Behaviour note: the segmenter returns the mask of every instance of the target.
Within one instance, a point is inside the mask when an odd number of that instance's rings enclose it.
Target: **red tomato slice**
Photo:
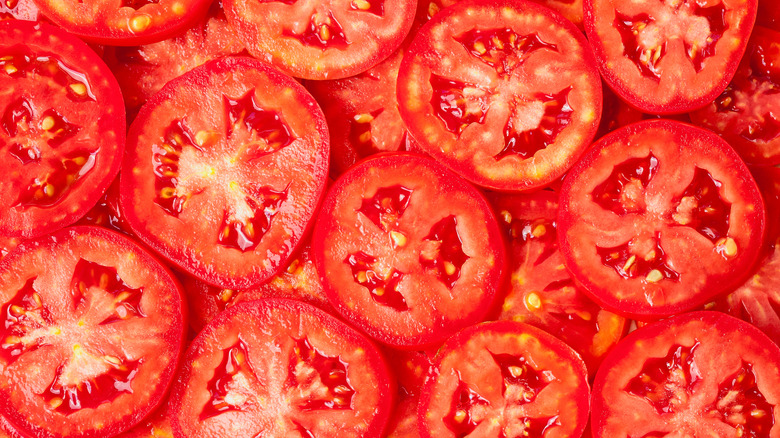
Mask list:
[[[763,26],[767,27],[776,31],[780,31],[780,8],[777,7],[777,3],[773,0],[759,0],[758,5],[757,23]]]
[[[618,0],[584,0],[585,28],[605,80],[616,93],[644,112],[659,114],[670,114],[686,112],[703,106],[710,102],[724,90],[733,76],[746,47],[747,41],[754,24],[757,5],[757,0],[729,0],[711,1],[687,0],[677,1],[639,0],[629,2]]]
[[[410,30],[415,13],[416,1],[408,0],[324,0],[313,2],[294,0],[224,0],[224,7],[228,20],[253,56],[271,62],[292,76],[308,79],[340,79],[358,74],[381,62],[398,48]]]
[[[211,2],[207,0],[123,0],[110,2],[102,0],[35,0],[40,12],[57,25],[89,42],[101,44],[126,46],[150,43],[160,41],[184,30],[205,13]]]
[[[233,31],[228,25],[219,0],[212,4],[207,16],[185,31],[163,41],[142,46],[122,47],[107,47],[103,57],[116,76],[122,90],[126,105],[132,115],[136,114],[139,108],[168,82],[178,76],[210,60],[243,52],[245,47],[236,37]]]
[[[0,414],[26,435],[41,437],[107,437],[125,430],[141,420],[160,403],[175,372],[184,336],[183,306],[180,287],[167,269],[142,248],[123,235],[97,227],[73,227],[36,240],[27,241],[0,262],[0,332],[0,374],[6,377],[0,380]]]
[[[114,437],[116,438],[173,438],[173,433],[168,406],[168,402],[166,399],[157,410],[139,424],[131,429]]]
[[[193,341],[171,394],[174,432],[177,437],[193,438],[223,436],[260,437],[328,437],[335,436],[378,437],[388,421],[395,391],[382,356],[368,339],[337,319],[310,305],[293,300],[269,299],[239,304],[217,316]]]
[[[544,190],[528,195],[493,195],[489,197],[499,218],[499,222],[509,244],[510,283],[503,296],[503,302],[498,319],[527,323],[547,331],[573,347],[584,359],[590,375],[594,375],[602,359],[621,338],[627,330],[627,319],[601,308],[576,286],[571,276],[565,268],[562,256],[558,248],[557,230],[558,196],[556,192]]]
[[[9,421],[5,417],[0,416],[0,438],[23,438],[19,433],[19,432],[15,430]]]
[[[458,330],[482,320],[490,309],[501,281],[505,262],[504,248],[496,221],[487,203],[478,191],[451,172],[427,158],[408,154],[387,154],[363,161],[342,176],[332,187],[323,205],[313,236],[312,253],[317,268],[323,278],[325,292],[332,306],[346,318],[374,338],[393,346],[418,349],[441,342]]]
[[[105,191],[118,172],[125,144],[125,116],[119,87],[105,64],[83,42],[48,24],[19,21],[0,21],[0,74],[5,77],[3,89],[0,93],[0,150],[4,151],[4,177],[0,183],[0,235],[29,238],[46,234],[75,222],[91,208]]]
[[[581,32],[567,20],[547,8],[524,1],[473,0],[459,3],[444,10],[419,31],[401,65],[397,90],[401,115],[410,133],[425,152],[476,184],[499,190],[525,190],[548,185],[561,176],[588,147],[597,130],[601,111],[601,85],[594,59]]]
[[[386,438],[420,438],[417,414],[419,395],[413,396],[405,396],[401,398],[395,407],[387,429],[383,437]]]
[[[191,307],[192,315],[190,323],[195,330],[199,331],[220,312],[241,302],[273,297],[295,299],[303,301],[325,310],[331,310],[330,306],[324,293],[319,275],[311,258],[308,243],[289,263],[285,268],[264,284],[250,289],[235,290],[211,286],[191,276],[184,274],[180,276]]]
[[[535,2],[543,5],[558,12],[581,29],[583,28],[583,0],[532,0]],[[416,21],[421,24],[424,24],[443,8],[450,6],[463,0],[419,0]]]
[[[594,438],[664,437],[681,436],[696,438],[711,437],[780,437],[780,348],[754,327],[739,320],[717,312],[693,312],[649,325],[630,334],[607,357],[597,375],[593,386],[592,425]]]
[[[616,131],[600,140],[586,156],[573,168],[564,181],[558,220],[559,242],[566,266],[576,280],[598,303],[616,312],[639,319],[651,319],[691,309],[719,294],[733,289],[743,281],[758,258],[764,234],[765,210],[759,191],[745,164],[723,140],[708,131],[674,121],[656,120],[634,124]]]
[[[145,105],[130,127],[128,149],[121,177],[121,207],[131,228],[145,243],[184,270],[208,283],[231,289],[248,288],[267,280],[283,267],[300,242],[325,187],[328,164],[328,133],[324,118],[315,101],[302,86],[269,65],[250,58],[224,58],[203,65],[169,83]]]
[[[33,0],[4,0],[0,2],[0,20],[13,20],[34,21],[38,21],[40,16],[39,10]]]
[[[462,331],[447,341],[435,358],[435,365],[423,389],[418,414],[421,438],[479,437],[492,438],[517,437],[538,437],[551,438],[580,437],[586,424],[589,410],[589,390],[585,364],[577,353],[561,341],[549,334],[526,324],[508,321],[478,324]]]
[[[747,51],[733,80],[722,94],[702,109],[690,114],[695,123],[716,132],[729,142],[748,164],[763,165],[780,164],[780,33],[758,26],[754,29]]]

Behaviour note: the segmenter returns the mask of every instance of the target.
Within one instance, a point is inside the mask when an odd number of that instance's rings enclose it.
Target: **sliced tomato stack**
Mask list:
[[[0,262],[0,319],[0,373],[7,377],[0,381],[0,412],[18,430],[31,436],[62,437],[110,436],[130,427],[152,411],[162,399],[175,371],[184,335],[183,305],[180,288],[170,272],[139,246],[120,234],[95,227],[73,227],[23,244]]]
[[[758,165],[772,165],[780,163],[780,32],[756,26],[745,56],[733,80],[722,94],[702,109],[691,114],[694,122],[718,133],[732,145],[748,163]]]
[[[558,196],[554,191],[545,190],[528,195],[494,195],[490,197],[509,246],[510,283],[504,294],[499,319],[526,323],[540,328],[554,335],[573,347],[584,359],[590,375],[594,375],[602,359],[620,339],[628,328],[626,319],[603,309],[589,299],[587,295],[578,288],[564,265],[563,258],[558,248],[557,226]]]
[[[130,128],[128,149],[121,178],[121,207],[133,231],[147,244],[186,271],[211,284],[233,289],[247,288],[265,281],[282,269],[299,244],[316,208],[325,185],[329,150],[327,129],[321,112],[311,96],[296,82],[269,65],[249,58],[224,58],[206,64],[169,83],[143,108]]]
[[[28,238],[46,234],[75,222],[95,204],[117,174],[125,144],[125,118],[119,87],[105,64],[83,42],[48,24],[12,20],[0,23],[0,73],[5,85],[0,93],[0,149],[4,155],[5,176],[0,182],[0,232],[3,236]]]
[[[421,149],[477,185],[500,190],[525,190],[547,185],[559,178],[582,154],[596,133],[601,113],[601,86],[594,60],[580,31],[564,18],[547,8],[520,0],[507,2],[489,1],[465,1],[443,10],[419,31],[403,61],[398,81],[398,98],[403,121]]]
[[[290,300],[270,299],[239,304],[224,312],[209,324],[193,342],[185,358],[185,364],[172,391],[173,425],[176,435],[192,438],[220,436],[303,436],[379,436],[387,422],[392,404],[394,388],[383,359],[376,347],[366,338],[340,321],[310,305]]]
[[[747,168],[733,149],[717,136],[707,131],[673,121],[657,120],[637,123],[616,131],[600,140],[566,177],[562,190],[558,220],[559,242],[565,263],[574,278],[597,302],[621,314],[646,319],[675,314],[698,306],[715,296],[739,285],[747,276],[757,260],[764,236],[765,210],[758,188]]]
[[[724,90],[733,76],[746,47],[748,37],[754,25],[757,5],[757,0],[705,2],[694,0],[669,1],[643,0],[628,2],[617,0],[584,0],[585,28],[604,79],[621,97],[643,111],[658,114],[672,114],[686,112],[706,105]]]

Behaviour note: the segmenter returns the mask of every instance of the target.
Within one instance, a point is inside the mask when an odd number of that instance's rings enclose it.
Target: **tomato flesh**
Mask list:
[[[40,15],[39,10],[33,0],[5,0],[0,3],[0,21],[6,20],[38,21]]]
[[[180,288],[170,273],[141,248],[121,235],[95,227],[73,227],[37,240],[27,241],[2,261],[4,275],[0,279],[3,286],[0,332],[0,370],[9,377],[0,387],[3,398],[0,411],[17,429],[34,436],[57,437],[95,437],[115,434],[137,423],[159,403],[174,373],[184,334]],[[56,260],[56,267],[40,265],[42,260]]]
[[[580,32],[569,22],[546,8],[522,1],[514,1],[506,5],[484,0],[457,3],[438,14],[415,37],[401,65],[397,89],[401,115],[410,133],[424,151],[476,184],[499,190],[526,190],[547,185],[561,176],[582,153],[596,132],[601,111],[601,89],[595,63]]]
[[[300,242],[324,188],[328,161],[327,132],[322,114],[309,94],[296,82],[268,65],[249,58],[222,58],[208,63],[171,82],[144,107],[130,129],[130,145],[120,183],[122,209],[133,231],[147,244],[186,271],[211,284],[230,289],[248,288],[267,280],[283,267]]]
[[[464,437],[469,436],[500,437],[529,436],[560,437],[580,436],[587,421],[589,391],[585,366],[577,354],[561,341],[542,331],[522,323],[502,321],[482,324],[466,329],[448,340],[436,356],[435,367],[423,389],[418,412],[421,437]]]
[[[758,330],[747,323],[716,312],[693,312],[640,328],[625,338],[607,358],[596,376],[593,392],[593,437],[651,437],[682,436],[701,437],[714,434],[718,436],[773,437],[780,436],[780,410],[776,409],[780,361],[780,349]]]
[[[585,0],[584,5],[586,31],[591,42],[604,79],[617,94],[642,111],[657,114],[672,114],[685,112],[704,106],[722,91],[734,75],[738,62],[745,50],[747,37],[754,26],[757,1],[732,2],[728,1],[702,3],[694,0],[678,1],[645,0],[629,3],[612,0]]]
[[[187,360],[172,393],[173,424],[175,436],[200,437],[227,433],[240,436],[282,437],[287,436],[330,436],[339,432],[352,436],[378,436],[389,418],[393,387],[385,364],[378,350],[367,339],[336,319],[309,305],[292,300],[268,299],[238,304],[215,318],[194,341],[187,355]]]
[[[4,236],[29,238],[45,234],[75,222],[91,208],[117,174],[125,141],[125,120],[118,86],[105,65],[84,43],[49,25],[18,21],[0,22],[0,52],[0,69],[9,85],[0,98],[0,147],[7,152],[6,171],[9,176],[2,181],[0,200],[0,230]]]

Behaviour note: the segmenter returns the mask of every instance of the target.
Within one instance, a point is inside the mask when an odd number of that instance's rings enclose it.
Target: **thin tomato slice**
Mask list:
[[[718,437],[780,437],[780,349],[755,327],[742,321],[717,312],[692,312],[649,325],[635,331],[625,338],[604,362],[596,377],[593,388],[592,428],[593,438]]]
[[[97,227],[72,227],[36,240],[27,241],[0,262],[0,341],[0,372],[5,378],[0,381],[0,414],[26,435],[41,437],[110,437],[138,423],[160,403],[175,372],[184,336],[183,304],[180,287],[167,269],[142,248],[123,235]]]
[[[722,94],[702,109],[691,113],[691,117],[695,123],[716,132],[731,144],[750,165],[771,165],[780,164],[780,32],[757,26],[754,30],[747,51],[733,80]]]
[[[120,198],[122,210],[133,231],[147,244],[184,270],[208,283],[231,289],[248,288],[266,281],[284,266],[299,244],[325,187],[328,164],[328,133],[324,118],[315,101],[299,83],[269,65],[249,58],[222,58],[197,68],[169,83],[143,107],[130,128],[128,149],[120,181]]]
[[[653,120],[624,127],[601,139],[567,176],[562,189],[558,223],[560,247],[567,267],[577,282],[599,303],[616,312],[639,319],[651,319],[695,308],[718,294],[732,290],[744,280],[757,260],[764,236],[765,209],[758,189],[746,166],[731,147],[713,133],[674,121]]]
[[[315,80],[344,78],[358,74],[381,62],[398,48],[411,28],[417,1],[407,0],[322,0],[318,1],[290,0],[224,0],[224,6],[228,20],[253,56],[271,62],[292,76]]]
[[[498,319],[527,323],[547,331],[573,347],[584,359],[590,375],[594,376],[602,359],[621,338],[628,328],[626,319],[614,313],[604,310],[579,289],[565,267],[558,245],[557,231],[558,193],[545,190],[526,195],[491,194],[489,198],[499,218],[499,222],[509,246],[510,283],[502,297],[503,301]]]
[[[386,154],[365,160],[343,175],[332,187],[322,207],[313,238],[312,251],[315,263],[323,279],[326,296],[336,310],[371,336],[389,345],[418,349],[441,342],[459,329],[482,320],[490,309],[501,281],[505,262],[504,249],[497,223],[486,201],[476,189],[430,159],[409,154]]]
[[[561,341],[549,334],[529,325],[507,321],[480,324],[466,329],[449,339],[436,356],[435,365],[423,389],[418,410],[421,438],[442,438],[483,437],[487,438],[526,437],[560,438],[581,436],[587,422],[589,409],[589,392],[586,367],[579,355]]]
[[[150,43],[160,41],[182,31],[203,15],[210,4],[210,0],[34,0],[43,15],[57,25],[91,43],[126,46]]]
[[[583,153],[596,133],[601,112],[601,84],[594,60],[582,33],[560,15],[542,6],[524,1],[473,0],[459,3],[443,10],[418,32],[401,65],[397,90],[401,115],[410,133],[425,152],[476,184],[499,190],[525,190],[548,185],[560,177]]]
[[[95,204],[117,174],[125,145],[125,114],[118,85],[105,64],[86,44],[49,24],[18,21],[0,21],[0,74],[5,84],[0,93],[0,151],[3,155],[3,177],[0,181],[0,235],[29,238],[46,234],[75,222]]]
[[[34,1],[32,0],[4,0],[0,2],[0,21],[7,20],[38,21],[40,16],[39,10]]]
[[[725,89],[735,72],[742,56],[755,21],[757,0],[735,0],[705,1],[693,0],[671,1],[647,0],[626,1],[616,0],[584,0],[585,28],[605,80],[616,93],[644,112],[659,114],[670,114],[686,112],[703,106],[710,102]]]
[[[219,315],[196,337],[185,358],[185,364],[172,391],[173,428],[177,437],[193,438],[223,436],[278,438],[295,436],[308,437],[379,437],[388,420],[395,392],[385,363],[377,348],[365,337],[339,320],[314,307],[297,301],[278,299],[268,299],[239,304]]]

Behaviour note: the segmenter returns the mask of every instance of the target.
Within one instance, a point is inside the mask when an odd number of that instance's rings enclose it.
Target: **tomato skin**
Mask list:
[[[203,407],[192,398],[203,398],[198,392],[206,388],[190,388],[194,381],[201,385],[212,376],[212,369],[217,368],[216,352],[226,351],[222,345],[233,346],[238,338],[244,343],[253,372],[259,379],[273,379],[291,394],[297,390],[304,391],[300,386],[284,384],[290,371],[287,367],[268,371],[273,364],[259,360],[270,357],[278,361],[292,360],[284,355],[292,349],[287,339],[300,341],[299,336],[303,338],[317,354],[332,358],[336,356],[345,367],[348,375],[347,384],[354,385],[353,399],[350,405],[354,412],[354,423],[346,424],[351,418],[344,416],[325,419],[335,411],[322,410],[318,417],[307,419],[305,409],[292,405],[294,401],[286,400],[288,410],[280,412],[275,402],[268,405],[277,411],[279,423],[298,419],[298,425],[314,430],[315,436],[358,436],[373,437],[380,436],[390,416],[394,400],[395,384],[383,357],[371,341],[356,330],[323,311],[300,301],[284,299],[265,299],[241,303],[221,313],[204,328],[191,344],[171,393],[174,437],[195,438],[209,432],[208,427],[212,427],[210,436],[219,433],[230,433],[229,429],[241,428],[243,422],[219,418],[241,413],[241,419],[248,420],[250,415],[263,413],[260,408],[249,413],[239,408],[204,419],[193,416]],[[259,395],[271,398],[280,398],[273,388],[269,388]],[[269,438],[288,436],[281,432],[270,432]],[[314,418],[328,424],[312,425]],[[272,428],[274,423],[266,421],[261,424]],[[257,428],[252,434],[270,431]],[[252,352],[263,349],[267,356]],[[373,405],[359,405],[370,401]],[[363,428],[361,433],[353,428]],[[242,432],[250,433],[246,428]]]
[[[51,24],[10,20],[0,22],[0,49],[12,56],[2,61],[8,92],[0,98],[3,119],[0,140],[9,155],[5,170],[9,176],[0,182],[0,234],[6,237],[31,238],[48,234],[78,221],[101,197],[118,173],[125,147],[125,114],[121,101],[121,91],[107,66],[85,43]],[[48,131],[44,122],[53,121]]]
[[[434,359],[434,366],[423,387],[418,408],[419,433],[421,438],[463,437],[468,435],[489,437],[510,436],[505,422],[520,419],[518,415],[525,415],[532,432],[527,436],[542,436],[552,438],[579,437],[587,424],[590,405],[590,393],[586,367],[580,356],[566,344],[546,332],[526,324],[510,321],[480,323],[463,330],[446,341]],[[503,364],[499,364],[502,355],[523,359],[513,366],[523,367],[523,373],[515,376],[526,381],[517,382],[518,386],[531,390],[531,400],[506,400],[520,395],[512,389],[512,384],[504,374]],[[465,409],[467,421],[476,423],[476,427],[465,433],[456,433],[446,422],[445,417],[452,417],[455,408]],[[469,402],[482,399],[487,402],[485,414],[467,409],[462,389],[453,387],[463,385],[469,390]],[[494,409],[529,406],[521,412],[490,413],[492,405]],[[547,375],[555,375],[553,380],[544,383],[544,377],[535,378],[538,374]],[[553,415],[557,418],[557,427],[546,427]],[[459,403],[455,401],[457,392],[461,392]],[[473,419],[477,415],[484,415],[481,420]],[[522,428],[520,432],[530,432]]]
[[[129,129],[129,146],[120,180],[120,205],[133,231],[145,243],[181,269],[212,285],[233,289],[246,289],[265,282],[280,270],[303,242],[326,185],[329,154],[327,124],[316,102],[301,85],[269,64],[248,57],[236,57],[213,60],[170,82],[143,107]],[[180,153],[195,155],[186,168],[177,170],[191,173],[194,186],[177,193],[179,180],[163,175],[153,179],[145,178],[144,173],[154,174],[156,167],[153,161],[155,142],[165,139],[171,129],[182,129],[190,119],[201,126],[187,129],[204,133],[208,142],[204,148],[194,144],[182,146]],[[240,130],[249,125],[246,117],[264,127],[281,125],[272,132],[286,137],[287,143],[275,149],[253,127]],[[266,229],[250,233],[255,237],[247,247],[239,247],[247,237],[250,221],[263,219]],[[232,140],[232,127],[258,138],[246,144]],[[233,108],[246,104],[262,106],[251,115]],[[237,215],[250,208],[252,215],[242,224]],[[164,198],[163,190],[169,189],[174,184],[172,198]],[[192,132],[183,137],[194,142],[198,133]],[[284,172],[266,172],[274,167],[285,168]],[[197,106],[199,98],[206,99],[210,104]],[[258,114],[271,114],[270,121],[262,119]],[[247,200],[255,195],[251,201],[260,206],[253,209]],[[231,117],[237,118],[233,125],[227,122]],[[212,152],[221,147],[222,155]]]
[[[739,412],[740,407],[718,395],[731,378],[733,372],[746,364],[753,375],[754,386],[734,398],[749,397],[756,392],[775,406],[780,398],[780,348],[760,331],[748,323],[718,312],[697,311],[684,314],[650,324],[631,333],[607,356],[594,381],[592,395],[592,429],[594,438],[621,438],[641,436],[664,436],[668,433],[678,432],[681,436],[704,437],[703,432],[720,436],[738,436],[740,431],[733,425],[720,420],[730,413],[735,416],[737,424],[744,424],[745,414]],[[685,372],[685,379],[667,380],[670,392],[658,396],[666,412],[657,411],[649,401],[656,393],[648,392],[645,397],[629,392],[630,382],[637,379],[653,364],[670,359],[675,346],[679,347],[673,367],[670,363],[667,374],[671,378],[673,372]],[[774,408],[771,430],[742,430],[743,436],[759,436],[773,438],[780,436],[780,412]],[[724,403],[725,407],[720,412],[714,403]],[[653,378],[648,385],[664,383]],[[670,394],[682,394],[679,400],[673,399]],[[689,356],[679,360],[681,350]],[[751,409],[760,407],[751,404]],[[689,378],[689,373],[697,374]]]
[[[676,16],[669,21],[676,20],[677,12],[649,10],[651,5],[666,5],[666,3],[650,1],[636,2],[630,5],[619,0],[583,0],[585,30],[597,60],[601,75],[613,91],[635,107],[646,113],[666,115],[684,113],[705,106],[724,90],[733,76],[745,51],[748,38],[755,22],[758,0],[746,0],[728,9],[730,22],[726,23],[723,37],[710,44],[717,44],[718,64],[714,67],[703,66],[701,72],[696,72],[690,63],[681,66],[678,58],[673,66],[664,63],[670,73],[656,73],[660,77],[659,82],[654,81],[628,59],[624,59],[626,48],[618,29],[615,11],[616,6],[627,7],[629,12],[619,12],[627,16],[634,16],[645,24],[655,22],[654,13]],[[661,35],[662,41],[656,47],[663,48],[659,63],[671,54],[679,58],[685,57],[682,39],[675,35],[668,43],[665,35]],[[652,59],[653,48],[650,55],[645,55],[640,59]],[[618,47],[625,47],[621,55],[617,53]],[[728,56],[721,55],[720,51],[728,51]],[[672,23],[682,28],[685,23]],[[665,31],[655,28],[659,35]],[[688,1],[685,5],[700,3]],[[715,59],[708,55],[704,60]],[[675,47],[666,47],[673,42]],[[649,16],[647,21],[640,18]],[[706,32],[710,32],[709,22]],[[689,88],[687,84],[697,84]],[[637,45],[637,54],[641,49]]]
[[[396,348],[420,350],[435,346],[460,328],[481,321],[491,309],[506,269],[505,249],[493,212],[480,192],[452,172],[428,158],[408,153],[386,153],[372,156],[356,165],[335,182],[323,203],[313,236],[312,253],[328,299],[338,313],[373,338]],[[411,214],[402,209],[383,230],[378,222],[385,216],[371,219],[361,206],[383,201],[382,191],[399,187],[410,191],[401,198],[407,201]],[[449,246],[445,237],[435,237],[437,226],[454,222],[454,233],[461,247],[458,251],[467,259],[450,262],[457,268],[453,274],[444,274],[446,260],[434,266],[422,264],[429,244],[438,245],[432,250],[438,258]],[[403,243],[399,244],[392,238],[394,232],[400,232]],[[383,302],[395,298],[403,303]],[[441,201],[449,196],[450,205]],[[371,283],[379,278],[383,285]]]
[[[602,138],[571,171],[564,181],[558,218],[560,246],[566,266],[580,286],[600,305],[629,318],[651,320],[696,308],[719,294],[732,290],[744,280],[758,259],[766,227],[766,212],[758,188],[747,167],[734,150],[715,134],[689,125],[667,120],[652,120],[629,125]],[[649,170],[650,183],[633,177],[618,191],[613,205],[601,204],[595,193],[613,196],[608,190],[626,171],[620,167],[632,166],[632,160],[656,160],[657,170]],[[686,194],[688,190],[700,190],[701,177],[712,184],[723,184],[712,204],[717,232],[709,229],[709,219],[698,216],[697,204],[701,201],[701,209],[709,201],[701,200],[700,193]],[[722,239],[730,238],[737,247],[733,254],[725,255]],[[637,272],[624,274],[619,270],[624,264]],[[650,265],[635,262],[645,257]],[[619,258],[607,260],[610,254],[619,254]],[[612,209],[627,208],[622,214]],[[725,207],[729,213],[724,225]],[[652,180],[656,174],[667,176]],[[697,257],[687,258],[696,251]]]
[[[80,265],[71,259],[79,258],[82,262],[97,259],[96,264],[112,269],[117,266],[131,285],[148,280],[139,290],[157,294],[149,299],[149,308],[140,307],[144,318],[151,317],[156,319],[146,324],[144,332],[148,341],[156,341],[155,359],[145,355],[139,361],[141,368],[136,368],[135,385],[147,383],[149,387],[135,388],[141,402],[125,398],[111,401],[112,405],[99,404],[86,414],[79,409],[67,416],[49,407],[48,402],[35,400],[48,394],[54,386],[49,376],[55,374],[53,363],[63,358],[63,354],[52,349],[49,355],[38,354],[36,349],[21,354],[16,361],[9,363],[0,357],[0,368],[4,374],[18,380],[12,387],[7,381],[0,382],[0,416],[4,416],[22,435],[48,438],[83,437],[97,438],[114,435],[135,425],[154,410],[163,400],[177,368],[185,334],[186,312],[180,285],[168,268],[143,247],[122,234],[103,228],[91,226],[73,226],[40,238],[26,241],[0,262],[0,270],[5,273],[0,281],[7,296],[14,285],[31,273],[29,265],[38,261],[56,259],[58,266]],[[105,339],[93,338],[83,343],[82,354],[92,358],[93,348],[103,354],[115,354],[119,346],[104,333]],[[57,318],[68,311],[51,309],[51,314],[55,315],[51,328],[61,328],[64,333],[76,326],[76,311],[67,316],[74,321]],[[94,315],[82,313],[79,328],[88,323],[93,329],[106,326],[95,322]],[[62,303],[63,309],[77,302],[70,290],[63,291]],[[31,387],[44,387],[32,396],[25,397],[24,406],[19,405],[19,392],[31,391]],[[122,322],[124,328],[116,328],[112,335],[120,337],[132,332],[127,320]],[[38,371],[24,374],[24,379],[20,379],[18,367],[34,365]],[[32,269],[33,278],[49,275],[43,266]],[[122,340],[122,347],[137,354],[138,346]],[[33,363],[25,358],[26,354],[37,354],[39,360]],[[43,303],[47,305],[50,292],[42,289]],[[72,351],[76,351],[83,340],[76,338]],[[143,369],[144,362],[159,368],[155,370]],[[154,330],[147,324],[167,324]],[[82,395],[82,403],[90,397]],[[146,304],[146,297],[138,305]],[[38,369],[42,366],[47,369],[43,372]],[[64,281],[54,280],[59,285]]]

